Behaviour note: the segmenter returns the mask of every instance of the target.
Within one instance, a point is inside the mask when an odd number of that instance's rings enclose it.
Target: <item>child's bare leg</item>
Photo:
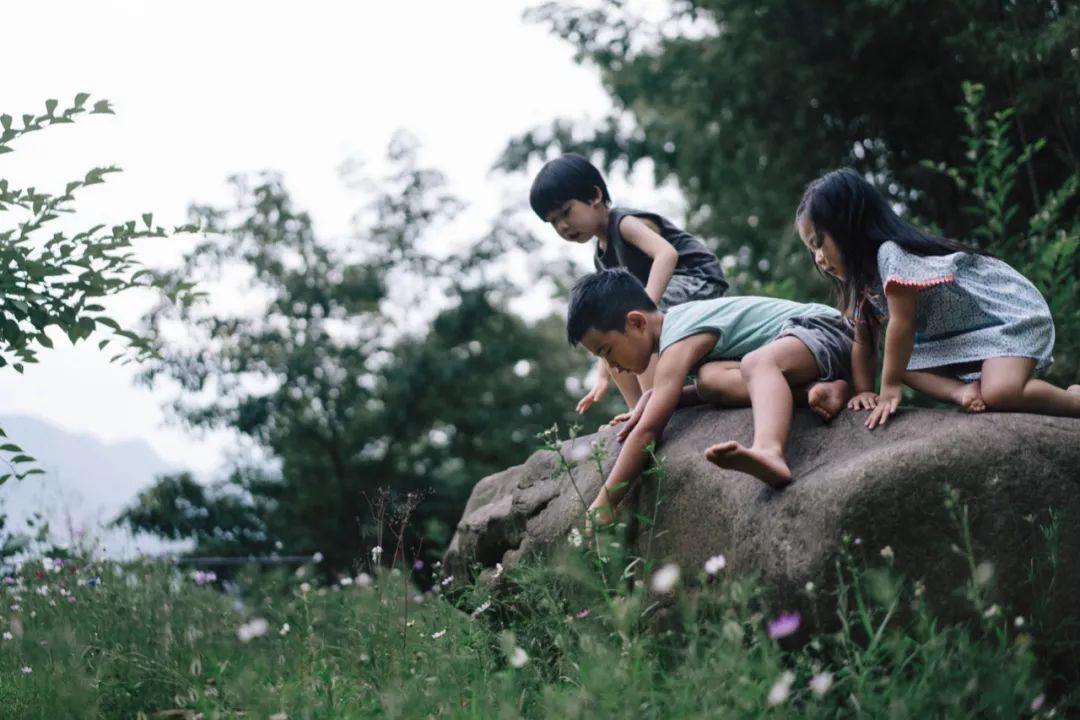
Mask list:
[[[719,466],[751,474],[773,487],[783,487],[791,482],[792,476],[784,458],[784,453],[791,424],[794,401],[791,387],[807,385],[817,377],[818,371],[813,355],[801,341],[793,337],[783,337],[747,355],[741,362],[742,373],[752,405],[754,425],[754,440],[750,449],[734,441],[716,444],[705,452],[706,459]]]
[[[830,420],[845,407],[848,401],[852,396],[852,387],[845,379],[825,382],[815,382],[806,389],[806,401],[810,409],[826,421]],[[798,394],[796,390],[796,402],[798,402]]]
[[[1032,377],[1035,364],[1035,359],[1014,357],[1003,357],[984,360],[982,368],[982,394],[988,410],[1028,412],[1062,416],[1080,417],[1080,386],[1074,385],[1067,390]]]
[[[696,388],[701,399],[711,404],[726,407],[746,407],[750,405],[750,398],[742,373],[739,361],[715,361],[704,364],[699,368]],[[799,406],[809,406],[814,412],[825,420],[829,420],[842,410],[847,401],[851,396],[851,388],[849,383],[843,380],[824,382],[815,382],[808,386],[802,386],[792,389],[794,403]]]
[[[955,377],[938,371],[907,371],[904,376],[903,382],[917,391],[937,401],[960,405],[969,412],[976,413],[984,411],[986,406],[981,393],[981,382],[966,383]]]

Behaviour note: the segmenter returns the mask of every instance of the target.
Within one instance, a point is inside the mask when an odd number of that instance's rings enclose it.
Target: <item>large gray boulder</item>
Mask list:
[[[845,534],[858,540],[857,552],[880,564],[879,550],[890,546],[896,568],[910,579],[923,579],[930,601],[945,613],[970,573],[966,560],[953,549],[964,542],[946,507],[947,487],[954,487],[968,509],[976,561],[992,565],[996,599],[1018,614],[1031,613],[1038,593],[1056,619],[1080,615],[1076,601],[1080,589],[1080,420],[1021,414],[968,414],[905,408],[884,427],[869,432],[862,426],[867,414],[845,411],[827,426],[806,410],[797,410],[787,454],[796,482],[779,492],[746,475],[722,470],[704,460],[703,449],[715,442],[732,438],[748,444],[751,438],[751,411],[696,407],[676,412],[658,449],[665,471],[651,555],[695,573],[711,555],[725,554],[729,572],[755,574],[778,602],[798,607],[808,581],[824,590],[835,582],[835,562]],[[493,576],[496,562],[510,568],[530,553],[564,540],[571,528],[583,522],[583,502],[594,498],[602,480],[586,449],[593,440],[606,448],[603,472],[608,473],[619,449],[612,430],[564,444],[563,455],[580,459],[572,477],[560,472],[557,453],[538,451],[523,464],[480,480],[474,488],[444,562],[461,579],[479,570],[482,579]],[[1041,572],[1036,583],[1029,582],[1033,561],[1049,569],[1043,528],[1050,524],[1051,510],[1058,517],[1056,577]],[[656,481],[642,477],[624,503],[650,517],[656,502]],[[649,530],[641,523],[629,530],[629,543],[643,549]]]

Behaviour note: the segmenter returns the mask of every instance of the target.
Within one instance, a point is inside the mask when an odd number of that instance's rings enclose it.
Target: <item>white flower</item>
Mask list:
[[[355,581],[357,586],[363,588],[370,588],[373,583],[372,577],[366,573],[361,573],[356,577]]]
[[[28,674],[32,673],[32,667],[30,666],[23,666],[20,671],[24,674]]]
[[[446,629],[444,629],[439,631],[432,634],[431,637],[433,639],[438,639],[442,637],[447,633]]]
[[[791,686],[795,679],[794,673],[790,671],[784,671],[773,685],[769,692],[767,700],[769,706],[775,706],[784,703],[790,695]]]
[[[281,541],[275,541],[274,545],[276,550],[280,550],[283,549],[283,545]]]
[[[568,540],[571,545],[575,547],[581,547],[583,543],[583,539],[579,529],[576,526],[571,529],[568,536]]]
[[[1014,626],[1019,629],[1025,625],[1025,620],[1023,616],[1017,616],[1014,621]]]
[[[377,545],[378,546],[373,547],[371,551],[372,560],[374,563],[378,563],[383,551],[382,547]]]
[[[310,591],[311,590],[311,586],[308,582],[304,582],[300,584],[300,589],[302,593],[306,593]]]
[[[11,632],[5,631],[2,636],[4,640],[12,640],[13,636]]]
[[[894,558],[894,553],[891,547],[887,545],[881,549],[880,553],[881,557],[891,562]]]
[[[726,567],[726,558],[722,553],[709,558],[704,565],[705,572],[710,576],[715,574]]]
[[[312,557],[312,561],[316,564],[321,563],[324,558],[323,554],[320,552],[316,552]]]
[[[503,565],[497,562],[495,567],[495,571],[492,577],[496,578],[500,577],[503,571]]]
[[[255,638],[263,636],[269,630],[269,624],[264,618],[254,618],[250,621],[240,626],[237,631],[237,635],[241,642],[246,643]]]
[[[289,633],[291,628],[289,623],[284,623],[279,631],[279,636],[285,636]]]
[[[826,672],[821,672],[812,677],[808,684],[814,695],[818,697],[823,697],[831,687],[833,683],[833,677],[832,673]]]
[[[352,585],[354,581],[353,578],[347,576],[340,578],[339,582],[341,586],[348,586]]]
[[[1001,614],[1001,608],[996,604],[992,604],[984,613],[984,618],[989,619],[996,617]]]
[[[520,668],[527,664],[529,658],[525,650],[519,646],[516,646],[508,659],[511,666],[515,668]]]
[[[488,609],[489,609],[491,605],[491,601],[487,600],[475,609],[471,614],[473,618],[477,617]]]
[[[448,585],[453,582],[454,578],[454,576],[452,575],[445,578],[441,581],[441,585],[444,587]]]
[[[17,603],[10,605],[10,609],[17,612],[21,609],[20,605]]]
[[[661,594],[670,592],[679,580],[680,572],[679,567],[674,564],[666,564],[652,574],[651,585],[653,591]]]
[[[280,712],[269,716],[267,720],[288,720],[288,715],[284,712]]]
[[[815,586],[812,581],[808,581],[805,586],[805,590],[807,594],[811,594],[815,591]]]
[[[589,445],[583,442],[574,442],[567,454],[568,459],[574,462],[584,461],[590,457],[591,451]]]
[[[1030,705],[1031,711],[1036,712],[1041,709],[1045,702],[1045,693],[1041,693],[1033,699]],[[24,668],[24,672],[26,672],[26,668]]]
[[[990,562],[982,562],[976,568],[974,578],[975,582],[979,585],[985,585],[993,579],[994,573],[994,565]]]

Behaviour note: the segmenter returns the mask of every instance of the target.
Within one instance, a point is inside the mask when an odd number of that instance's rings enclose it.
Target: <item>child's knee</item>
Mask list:
[[[774,359],[769,353],[762,351],[765,349],[759,349],[751,352],[742,358],[740,365],[741,374],[743,378],[747,378],[766,369],[777,367]]]
[[[1008,409],[1022,394],[1024,387],[1013,382],[988,380],[984,378],[981,383],[980,391],[983,401],[987,408],[992,410],[997,409],[1001,410]]]

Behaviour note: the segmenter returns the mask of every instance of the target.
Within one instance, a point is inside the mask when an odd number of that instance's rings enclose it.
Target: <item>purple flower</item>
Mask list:
[[[203,585],[212,583],[217,581],[217,577],[215,571],[202,571],[198,570],[191,573],[191,576],[194,582],[198,585]]]
[[[586,618],[590,613],[590,608],[586,608],[581,610],[575,614],[575,618],[580,620]]]
[[[90,586],[94,586],[98,585],[99,581],[99,578],[91,578],[87,579],[86,584]]]
[[[420,559],[415,559],[413,566],[413,571],[419,572],[423,570],[425,566],[424,562]]]
[[[792,613],[782,613],[773,621],[768,626],[768,634],[770,638],[776,639],[790,636],[798,630],[801,620],[799,613],[794,612]]]

